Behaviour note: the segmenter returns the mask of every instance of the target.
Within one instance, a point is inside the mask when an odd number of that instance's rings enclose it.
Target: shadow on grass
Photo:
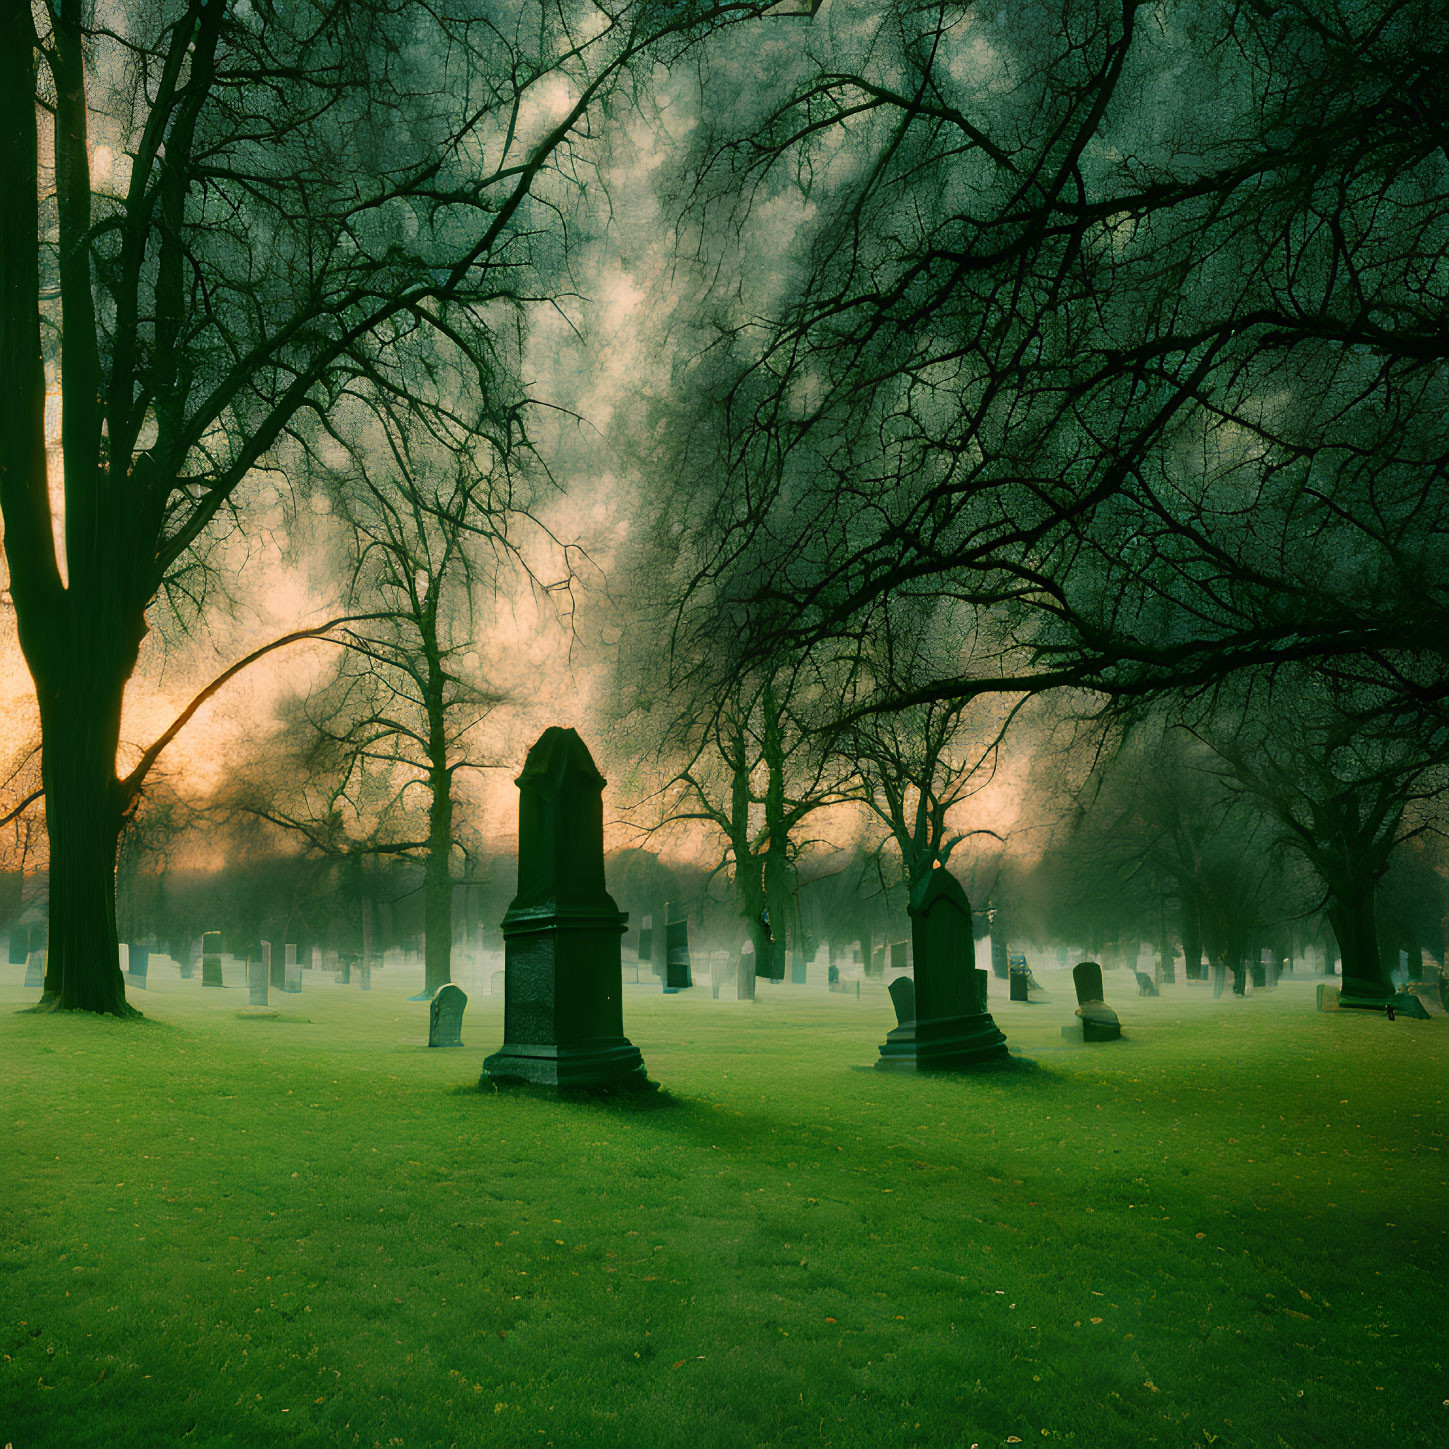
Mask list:
[[[466,1097],[481,1096],[505,1099],[525,1099],[593,1109],[613,1115],[631,1116],[675,1111],[694,1104],[687,1099],[678,1098],[654,1081],[609,1089],[557,1088],[521,1081],[490,1082],[460,1085],[450,1089],[452,1095]]]
[[[140,1023],[150,1026],[161,1025],[130,1004],[125,1002],[123,1010],[115,1012],[96,1012],[78,1008],[62,1008],[54,998],[44,998],[30,1006],[20,1008],[13,1014],[20,1015],[51,1016],[64,1020],[109,1022],[113,1024],[122,1023]]]

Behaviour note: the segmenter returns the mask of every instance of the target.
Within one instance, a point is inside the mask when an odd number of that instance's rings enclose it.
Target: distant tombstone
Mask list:
[[[666,906],[665,945],[666,954],[665,965],[664,991],[671,992],[689,988],[693,986],[688,934],[688,919],[682,909]]]
[[[468,998],[456,984],[448,983],[440,987],[431,999],[429,1010],[429,1047],[461,1047],[461,1025]]]
[[[1139,996],[1148,996],[1155,997],[1160,994],[1157,986],[1150,975],[1140,970],[1135,973],[1138,985]]]
[[[909,961],[908,957],[909,945],[908,941],[904,940],[890,943],[889,952],[889,962],[891,971],[903,972],[909,969]]]
[[[899,1027],[914,1023],[916,1018],[915,989],[913,978],[902,976],[891,982],[888,989]]]
[[[147,987],[150,953],[149,945],[133,942],[129,944],[127,979],[129,984],[143,989]]]
[[[1009,1000],[1017,1002],[1028,1002],[1031,980],[1031,975],[1025,954],[1008,954]]]
[[[552,1088],[607,1088],[647,1084],[641,1053],[623,1034],[620,940],[628,921],[607,891],[604,871],[602,793],[606,782],[574,729],[549,727],[530,750],[519,778],[518,890],[502,922],[505,947],[504,1039],[501,1049],[485,1059],[482,1083],[517,1080]]]
[[[1099,963],[1085,960],[1073,967],[1073,979],[1079,1004],[1076,1014],[1081,1020],[1082,1041],[1101,1042],[1120,1039],[1121,1033],[1120,1022],[1114,1010],[1105,1004],[1103,997],[1102,969]]]
[[[221,958],[221,934],[217,932],[205,932],[202,937],[202,987],[215,987],[220,988],[224,986]]]
[[[308,960],[305,964],[306,969],[321,970],[323,962],[323,950],[321,946],[313,945],[310,950]]]
[[[248,961],[249,1006],[268,1006],[270,966],[267,960],[260,957]]]
[[[283,962],[283,975],[282,990],[289,994],[299,994],[302,989],[302,968],[294,957]]]
[[[1073,980],[1079,1005],[1088,1002],[1104,1000],[1101,964],[1093,961],[1082,961],[1073,967]]]
[[[1226,982],[1226,965],[1221,962],[1213,962],[1212,969],[1213,998],[1218,999],[1223,995]]]
[[[913,1017],[888,1033],[875,1066],[889,1070],[965,1070],[1006,1058],[1005,1038],[988,1013],[977,979],[970,905],[964,891],[948,870],[939,867],[918,882],[909,901],[914,965],[912,996]],[[895,993],[903,978],[897,978],[891,989],[898,1016],[904,1003]]]
[[[639,936],[637,952],[637,958],[639,962],[652,962],[653,950],[653,915],[645,915],[642,920]]]

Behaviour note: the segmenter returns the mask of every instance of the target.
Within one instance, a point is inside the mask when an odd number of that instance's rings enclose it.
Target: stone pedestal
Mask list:
[[[604,888],[602,794],[605,782],[575,731],[551,726],[534,746],[517,781],[520,791],[518,891],[502,923],[505,946],[504,1041],[500,1050],[485,1059],[482,1083],[523,1082],[555,1089],[604,1089],[647,1085],[641,1053],[622,1033],[621,939],[627,920]]]

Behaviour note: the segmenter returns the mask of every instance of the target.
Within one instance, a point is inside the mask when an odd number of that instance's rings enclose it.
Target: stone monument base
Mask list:
[[[1409,990],[1403,990],[1392,998],[1392,1004],[1396,1013],[1408,1018],[1428,1020],[1431,1014],[1416,994]]]
[[[1087,1002],[1078,1007],[1077,1014],[1080,1020],[1084,1042],[1101,1042],[1121,1039],[1120,1020],[1113,1009],[1101,1002]]]
[[[1336,1004],[1338,1008],[1347,1009],[1365,1010],[1383,1013],[1388,1003],[1397,999],[1393,996],[1368,996],[1349,993],[1340,989]]]
[[[880,1056],[874,1065],[878,1069],[900,1071],[966,1070],[1009,1059],[1006,1040],[989,1013],[982,1012],[973,1015],[903,1023],[890,1031],[879,1049]]]
[[[500,1050],[485,1059],[480,1086],[520,1082],[562,1090],[607,1090],[644,1088],[654,1085],[647,1080],[641,1052],[625,1037],[596,1039],[572,1044],[504,1044]]]

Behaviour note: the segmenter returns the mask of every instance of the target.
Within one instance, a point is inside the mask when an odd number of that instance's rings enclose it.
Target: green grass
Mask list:
[[[165,978],[140,997],[144,1023],[24,1014],[17,967],[0,983],[0,1071],[5,1113],[0,1289],[0,1446],[577,1446],[661,1449],[765,1445],[1050,1445],[1393,1446],[1449,1443],[1446,1362],[1446,1088],[1449,1024],[1315,1013],[1306,983],[1237,1003],[1180,987],[1154,1001],[1116,995],[1126,1041],[1062,1050],[1070,987],[1045,1006],[993,1004],[998,1022],[1037,1069],[922,1080],[864,1071],[892,1018],[888,1002],[762,986],[758,1006],[628,992],[625,1027],[665,1092],[656,1104],[563,1104],[472,1089],[501,1032],[500,1002],[474,997],[459,1051],[426,1050],[426,1008],[388,981],[370,993],[311,987],[277,1018],[238,1018],[244,996]]]

